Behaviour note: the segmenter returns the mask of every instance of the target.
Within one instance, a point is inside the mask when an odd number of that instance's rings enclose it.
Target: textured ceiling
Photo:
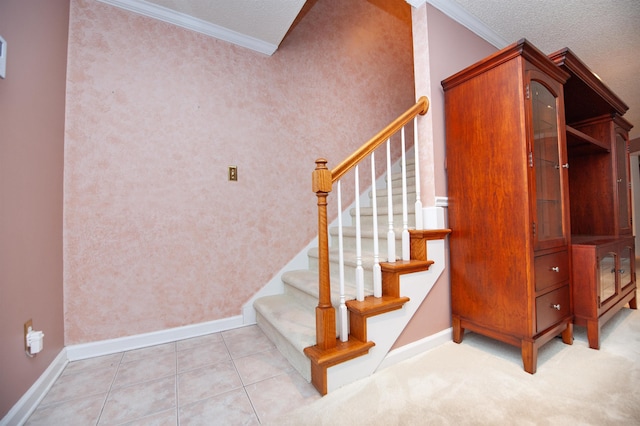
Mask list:
[[[568,47],[630,107],[624,117],[636,126],[631,131],[631,138],[640,137],[640,85],[637,81],[640,70],[640,0],[405,0],[416,7],[428,2],[500,48],[525,37],[546,54]],[[274,53],[306,2],[305,0],[98,0],[180,25],[268,54]]]

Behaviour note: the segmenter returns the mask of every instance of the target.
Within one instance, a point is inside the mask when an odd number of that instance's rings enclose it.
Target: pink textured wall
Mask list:
[[[416,92],[429,92],[431,106],[432,132],[430,138],[433,142],[433,146],[422,150],[423,168],[433,168],[433,175],[424,178],[436,196],[446,196],[446,177],[445,164],[446,154],[444,104],[444,97],[440,82],[449,76],[472,64],[497,50],[496,48],[430,5],[425,5],[413,10],[413,20],[414,48],[416,52],[416,63],[427,64],[428,69],[416,70]],[[450,293],[450,275],[447,267],[394,346],[399,347],[451,327]],[[420,58],[426,52],[427,58]],[[424,154],[430,150],[430,155]]]
[[[287,36],[277,52],[271,57],[91,0],[71,0],[64,190],[65,316],[65,343],[74,344],[119,337],[240,315],[242,305],[314,237],[316,230],[315,196],[311,191],[311,175],[316,157],[327,156],[330,168],[414,103],[411,30],[410,22],[366,0],[319,0]],[[239,182],[227,182],[227,166],[238,165]],[[402,0],[396,2],[408,13],[409,6]]]
[[[63,170],[66,55],[69,13],[69,0],[51,0],[39,2],[19,0],[1,0],[0,5],[0,33],[7,42],[7,79],[0,79],[0,418],[4,417],[11,408],[33,384],[63,348],[63,251],[62,247],[63,205]],[[31,318],[34,327],[45,332],[43,351],[33,358],[27,357],[24,351],[23,324]]]
[[[436,194],[441,195],[447,194],[445,163],[446,155],[445,132],[444,99],[444,93],[441,85],[441,81],[470,65],[497,51],[497,48],[459,24],[449,18],[437,9],[429,5],[427,14],[428,22],[432,102],[442,107],[433,109],[434,133],[434,146],[436,161],[435,166]]]

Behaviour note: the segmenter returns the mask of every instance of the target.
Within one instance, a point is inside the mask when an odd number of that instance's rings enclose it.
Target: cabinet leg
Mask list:
[[[567,324],[567,328],[563,331],[562,335],[562,339],[564,343],[568,345],[572,345],[573,341],[573,324],[574,323],[570,322]]]
[[[459,317],[457,316],[453,316],[452,318],[453,332],[453,341],[456,343],[461,343],[463,339],[464,332],[464,328],[461,327],[461,322]]]
[[[523,340],[521,349],[524,368],[525,371],[531,374],[535,374],[537,366],[537,359],[538,349],[534,342],[528,341]]]
[[[600,349],[599,341],[600,327],[598,320],[587,320],[587,335],[590,348],[595,349]]]
[[[636,295],[629,301],[629,305],[630,309],[638,309],[637,304],[637,292],[636,290]]]

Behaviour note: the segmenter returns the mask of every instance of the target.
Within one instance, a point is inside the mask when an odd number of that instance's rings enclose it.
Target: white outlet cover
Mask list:
[[[2,36],[0,36],[0,78],[5,78],[6,74],[6,66],[7,50],[7,46],[6,42]]]

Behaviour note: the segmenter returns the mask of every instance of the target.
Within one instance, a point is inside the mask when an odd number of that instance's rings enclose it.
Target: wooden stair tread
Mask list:
[[[364,301],[352,300],[347,301],[346,304],[349,310],[364,317],[368,317],[388,312],[402,308],[402,306],[410,300],[408,297],[401,297],[383,296],[379,298],[373,296],[365,297]]]
[[[326,368],[349,360],[366,354],[376,344],[370,341],[364,342],[350,336],[348,341],[343,342],[336,338],[336,345],[334,348],[323,350],[316,345],[305,348],[304,353],[309,357],[313,364]]]
[[[431,229],[429,230],[410,230],[411,238],[417,238],[427,240],[438,240],[443,239],[452,232],[451,229]]]
[[[388,272],[400,274],[404,274],[418,272],[428,270],[430,266],[435,262],[431,260],[411,260],[407,261],[401,260],[392,263],[388,262],[381,262],[380,265],[383,272]]]

